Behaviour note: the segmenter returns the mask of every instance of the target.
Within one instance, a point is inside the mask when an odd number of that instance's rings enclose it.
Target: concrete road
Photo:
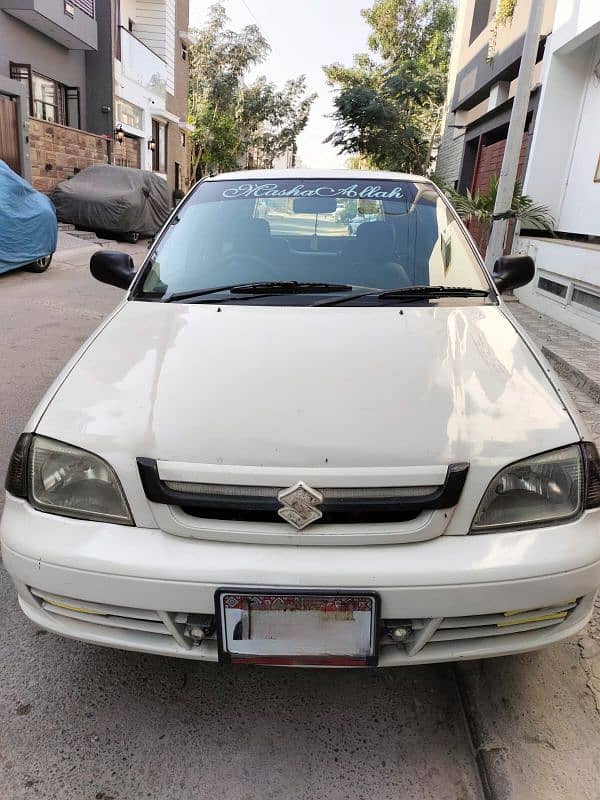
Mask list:
[[[481,800],[486,797],[519,800],[597,799],[600,795],[600,720],[578,642],[528,656],[470,665],[375,671],[290,670],[220,667],[102,649],[46,634],[27,622],[17,607],[14,590],[5,572],[0,569],[0,798],[4,799],[129,800],[133,798],[236,800]],[[2,481],[12,446],[43,391],[76,348],[120,298],[121,292],[93,281],[86,270],[91,249],[76,249],[61,254],[46,274],[13,273],[0,278],[0,357],[2,380],[0,396],[0,477]],[[138,263],[146,248],[128,246]]]

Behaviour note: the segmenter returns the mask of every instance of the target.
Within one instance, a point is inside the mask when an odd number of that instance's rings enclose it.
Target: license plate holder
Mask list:
[[[376,593],[338,590],[300,590],[219,588],[215,594],[219,661],[223,663],[297,666],[376,666],[378,661],[379,598]]]

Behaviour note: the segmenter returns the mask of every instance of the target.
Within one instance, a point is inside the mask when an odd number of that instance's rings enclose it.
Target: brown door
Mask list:
[[[9,96],[0,94],[0,159],[4,160],[12,170],[19,174],[21,173],[20,164],[17,107],[17,99]]]

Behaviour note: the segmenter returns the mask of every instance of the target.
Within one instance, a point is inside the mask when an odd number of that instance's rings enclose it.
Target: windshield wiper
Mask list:
[[[236,293],[245,294],[257,292],[266,293],[301,293],[324,292],[348,292],[353,290],[353,286],[346,284],[339,284],[323,282],[300,282],[292,280],[290,281],[276,281],[251,283],[239,285],[232,287],[231,291]]]
[[[414,286],[388,290],[383,290],[375,295],[380,299],[390,299],[401,298],[407,296],[425,296],[425,297],[442,295],[453,296],[489,296],[489,290],[468,287],[440,286]]]
[[[254,296],[258,294],[262,296],[281,294],[316,293],[351,292],[355,287],[350,285],[319,282],[277,281],[252,282],[251,283],[226,285],[207,289],[193,290],[182,292],[176,292],[163,296],[162,302],[176,302],[181,300],[192,299],[222,292],[228,291],[235,294]]]
[[[313,305],[320,306],[331,306],[365,298],[372,297],[378,300],[397,299],[414,299],[446,296],[469,297],[485,297],[489,295],[489,291],[470,287],[434,286],[417,285],[415,286],[366,292],[348,297],[337,298],[329,301],[319,301]]]

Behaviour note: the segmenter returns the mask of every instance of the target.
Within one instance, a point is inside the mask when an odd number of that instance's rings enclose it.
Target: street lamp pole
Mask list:
[[[491,270],[497,258],[502,256],[516,179],[521,148],[528,110],[533,72],[535,67],[544,10],[545,0],[531,0],[530,13],[524,43],[515,95],[513,103],[504,155],[499,180],[493,215],[492,227],[486,253],[486,266]]]

